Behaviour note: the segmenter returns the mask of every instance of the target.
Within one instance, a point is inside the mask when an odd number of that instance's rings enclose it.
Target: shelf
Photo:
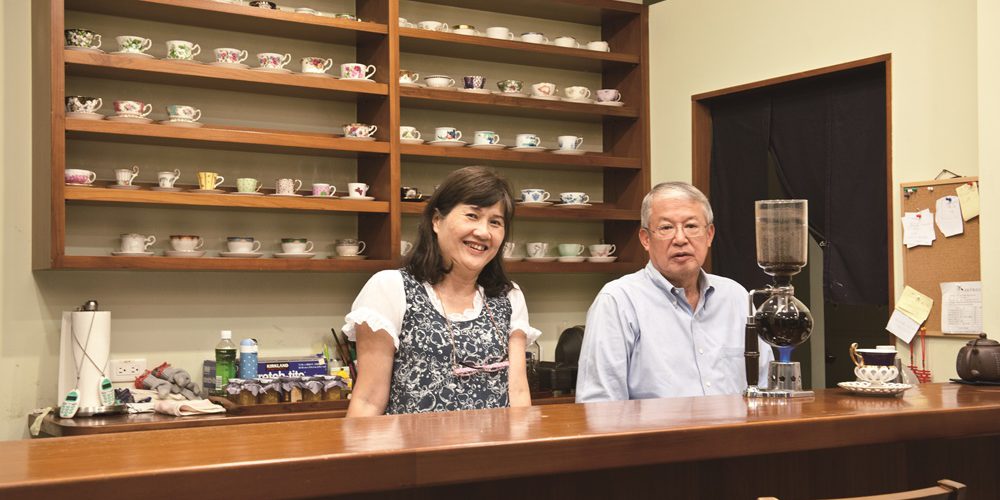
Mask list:
[[[644,267],[645,263],[620,262],[604,263],[593,263],[589,262],[573,263],[552,262],[544,263],[520,261],[518,262],[503,262],[505,271],[516,274],[521,273],[605,273],[622,275],[634,272]]]
[[[243,196],[228,194],[201,194],[182,192],[162,192],[145,189],[137,190],[124,190],[95,187],[64,186],[65,200],[76,203],[144,204],[155,205],[178,205],[199,207],[238,208],[332,212],[389,213],[389,201],[362,201],[342,199],[328,199],[296,197],[254,196]]]
[[[381,270],[394,268],[398,264],[388,260],[369,260],[353,261],[333,259],[285,259],[265,257],[250,259],[213,257],[191,258],[177,258],[156,256],[144,257],[90,256],[63,256],[54,267],[65,269],[106,269],[129,270],[208,270],[231,271],[312,271],[335,272],[375,272]]]
[[[402,106],[410,108],[430,109],[460,112],[480,112],[487,111],[491,114],[498,114],[527,117],[584,120],[592,120],[607,116],[629,118],[637,118],[639,113],[636,107],[628,105],[620,107],[547,100],[519,97],[512,97],[494,94],[480,94],[464,92],[456,90],[441,90],[418,87],[400,86],[399,94]]]
[[[599,203],[593,203],[591,207],[577,208],[566,208],[554,206],[546,207],[516,207],[515,217],[519,218],[559,220],[569,220],[598,222],[608,220],[640,221],[640,210],[621,209]],[[427,202],[403,202],[401,206],[401,213],[405,215],[417,215],[422,214]]]
[[[530,43],[518,41],[492,39],[487,37],[464,35],[401,27],[399,31],[400,51],[475,60],[487,60],[512,64],[587,71],[599,71],[609,65],[635,65],[639,63],[639,56],[613,52],[603,52]]]
[[[218,126],[207,126],[200,128],[185,128],[154,124],[128,124],[99,120],[65,119],[67,139],[92,140],[202,148],[208,148],[306,155],[341,156],[354,156],[358,153],[373,153],[388,154],[390,145],[386,142],[350,140],[328,134],[280,131]]]
[[[313,15],[261,9],[206,0],[66,0],[66,9],[90,12],[176,24],[190,25],[222,30],[259,34],[268,36],[344,44],[354,44],[358,34],[365,33],[388,35],[388,27],[383,24],[353,21]],[[112,37],[106,37],[108,43],[113,43]]]
[[[508,150],[485,150],[468,147],[453,147],[426,145],[400,145],[400,151],[405,160],[414,159],[425,162],[446,163],[463,163],[468,164],[468,160],[495,163],[503,163],[507,166],[524,167],[541,166],[574,169],[603,169],[607,168],[641,170],[641,161],[637,158],[617,157],[599,153],[590,153],[582,155],[563,155],[546,152],[537,152],[533,153]]]
[[[417,0],[422,3],[451,6],[486,12],[493,12],[582,24],[599,25],[602,20],[602,14],[637,15],[642,12],[642,5],[610,0],[547,0],[543,1],[531,0],[509,0],[505,1],[485,0]]]
[[[181,86],[192,86],[204,88],[289,96],[349,100],[355,100],[357,94],[388,95],[388,84],[345,80],[297,74],[281,74],[260,72],[246,69],[225,68],[207,65],[127,56],[89,53],[64,49],[66,75],[92,77]]]

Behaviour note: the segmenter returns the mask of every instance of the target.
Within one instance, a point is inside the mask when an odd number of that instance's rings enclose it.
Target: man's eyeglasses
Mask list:
[[[691,223],[686,223],[680,226],[676,226],[672,224],[662,224],[658,226],[650,228],[644,228],[657,237],[664,239],[671,239],[675,237],[679,229],[682,230],[686,237],[691,238],[697,238],[703,236],[706,231],[707,225],[702,225]]]

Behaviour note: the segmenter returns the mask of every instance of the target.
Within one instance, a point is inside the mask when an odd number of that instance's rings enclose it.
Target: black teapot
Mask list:
[[[978,338],[970,341],[959,351],[956,365],[958,374],[964,381],[979,381],[1000,382],[1000,342],[988,339],[985,333],[981,333]]]

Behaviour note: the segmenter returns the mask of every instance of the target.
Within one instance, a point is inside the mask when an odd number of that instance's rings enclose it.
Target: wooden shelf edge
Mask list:
[[[139,257],[93,256],[63,256],[54,264],[53,269],[63,269],[94,270],[98,269],[115,270],[160,270],[183,271],[308,271],[331,272],[372,272],[392,268],[397,265],[391,260],[372,260],[352,261],[333,259],[284,259],[269,257],[264,257],[253,259],[213,257],[191,258],[174,258],[161,256]]]
[[[399,34],[401,51],[407,52],[402,46],[406,39],[415,39],[503,49],[519,52],[539,54],[589,60],[638,65],[641,58],[637,55],[613,52],[601,52],[584,49],[562,47],[551,45],[529,43],[515,40],[503,40],[490,38],[483,36],[464,35],[411,28],[399,27]]]
[[[555,262],[543,263],[520,261],[504,262],[504,269],[508,272],[515,274],[544,273],[556,273],[560,274],[573,273],[603,273],[623,275],[637,271],[646,265],[643,263],[626,262],[598,263],[585,262],[577,263],[567,263]]]
[[[491,151],[465,147],[449,147],[425,145],[400,145],[400,155],[453,158],[460,158],[487,161],[491,160],[543,164],[574,165],[585,167],[601,167],[641,169],[641,162],[640,158],[617,157],[601,153],[590,153],[578,156],[560,155],[548,152],[520,152],[508,150]]]
[[[591,115],[595,117],[608,116],[635,118],[639,116],[638,108],[629,105],[617,107],[603,105],[544,100],[520,97],[512,97],[494,94],[478,94],[463,92],[456,90],[439,90],[427,88],[400,86],[400,97],[405,98],[452,102],[467,104],[516,108],[528,110],[540,110],[544,112]]]
[[[297,197],[255,196],[242,196],[230,194],[200,194],[184,192],[159,192],[146,189],[134,190],[120,190],[97,186],[91,187],[65,186],[64,193],[66,202],[87,202],[189,206],[208,207],[316,211],[356,213],[389,213],[389,201],[361,201],[342,199],[329,199]]]
[[[538,219],[577,220],[585,222],[597,222],[608,220],[640,221],[640,210],[623,209],[607,207],[603,207],[601,203],[594,203],[592,207],[578,208],[552,207],[517,207],[515,213],[517,218]],[[404,215],[417,215],[422,214],[427,202],[402,202],[400,212]]]

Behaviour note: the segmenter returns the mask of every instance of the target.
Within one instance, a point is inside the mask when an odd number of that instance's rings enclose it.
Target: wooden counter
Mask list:
[[[927,384],[908,391],[902,399],[856,397],[839,390],[819,390],[814,398],[799,401],[761,400],[748,402],[741,397],[720,396],[586,404],[564,404],[508,409],[349,419],[323,419],[19,441],[0,443],[0,498],[53,498],[59,494],[104,496],[141,486],[143,498],[232,495],[256,498],[305,498],[352,494],[349,498],[512,498],[754,498],[761,494],[787,499],[858,495],[930,486],[943,477],[969,485],[969,498],[1000,498],[1000,389],[948,384]]]

